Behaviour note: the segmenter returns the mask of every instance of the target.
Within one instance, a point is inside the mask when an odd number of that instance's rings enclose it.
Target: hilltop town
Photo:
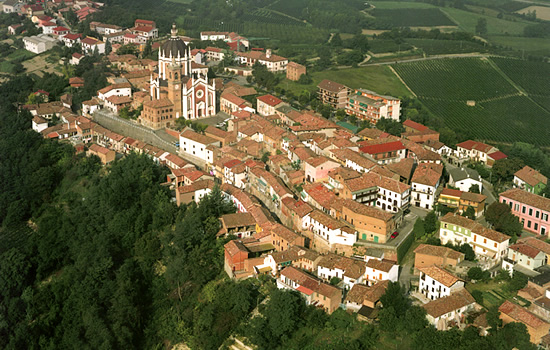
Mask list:
[[[550,246],[548,242],[550,206],[548,179],[539,171],[502,152],[497,146],[472,139],[445,145],[438,130],[403,116],[403,99],[366,87],[350,88],[340,81],[321,80],[315,94],[302,103],[272,89],[268,80],[279,74],[294,82],[311,80],[306,66],[278,55],[276,49],[253,47],[253,41],[236,32],[203,31],[198,38],[190,38],[174,23],[168,33],[159,32],[155,21],[139,17],[132,28],[92,21],[83,33],[68,23],[67,12],[81,21],[105,8],[103,4],[91,1],[46,1],[34,4],[5,0],[2,11],[19,14],[42,30],[40,34],[22,37],[24,49],[35,54],[64,49],[66,57],[57,64],[83,74],[69,76],[70,88],[60,93],[38,89],[16,107],[19,112],[32,114],[32,129],[44,139],[72,146],[76,155],[99,158],[105,173],[130,156],[143,155],[166,171],[162,186],[170,191],[170,201],[181,208],[196,208],[217,193],[235,209],[216,218],[216,240],[223,243],[224,279],[270,281],[279,289],[296,291],[306,303],[329,315],[343,310],[361,322],[376,325],[387,323],[388,295],[398,293],[420,310],[420,320],[438,331],[474,329],[482,337],[509,323],[522,323],[530,342],[542,348],[550,348]],[[13,38],[27,28],[24,22],[8,26]],[[246,349],[246,338],[234,335],[232,346]],[[90,69],[106,80],[90,86]]]

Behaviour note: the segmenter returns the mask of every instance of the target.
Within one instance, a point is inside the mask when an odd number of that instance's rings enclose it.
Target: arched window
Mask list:
[[[178,73],[176,71],[175,75],[175,78],[173,79],[178,80]]]

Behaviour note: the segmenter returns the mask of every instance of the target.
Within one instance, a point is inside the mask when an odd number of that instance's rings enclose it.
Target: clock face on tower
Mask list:
[[[203,92],[202,90],[198,90],[196,93],[196,97],[199,98],[201,98],[203,96]]]
[[[177,83],[175,86],[175,89],[178,89],[179,87],[179,85]]]

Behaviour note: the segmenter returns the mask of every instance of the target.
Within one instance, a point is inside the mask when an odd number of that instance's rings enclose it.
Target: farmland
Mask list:
[[[529,23],[519,20],[514,22],[474,13],[454,8],[446,7],[441,10],[459,25],[460,29],[467,32],[474,33],[479,18],[485,18],[487,21],[487,26],[488,34],[499,35],[503,35],[507,34],[512,35],[522,35],[524,27]]]
[[[527,13],[535,11],[536,13],[536,18],[548,21],[550,20],[550,7],[542,6],[530,6],[528,7],[523,9],[516,12],[523,14],[527,14]]]
[[[404,8],[399,9],[375,9],[370,12],[379,22],[396,27],[436,26],[452,26],[456,24],[451,20],[438,8],[418,8],[414,9]]]
[[[241,18],[245,21],[255,22],[276,24],[283,25],[289,25],[306,26],[306,23],[293,19],[287,16],[282,15],[274,12],[267,9],[257,9],[248,14],[244,14]]]
[[[372,1],[368,3],[378,9],[419,9],[417,8],[424,9],[429,9],[436,8],[435,6],[427,3],[421,2],[412,2],[390,1]]]
[[[494,69],[488,61],[474,58],[459,58],[457,59],[442,59],[400,64],[395,65],[394,68],[412,90],[420,97],[437,98],[447,99],[451,95],[453,100],[461,101],[472,100],[478,101],[517,93],[518,91],[499,74]]]
[[[442,119],[448,127],[468,138],[506,143],[520,141],[542,146],[550,146],[550,128],[540,128],[550,122],[550,97],[547,78],[550,74],[549,64],[508,59],[492,58],[500,70],[507,75],[504,78],[488,59],[466,58],[456,58],[396,64],[394,68],[404,81],[418,96],[424,105],[434,114]],[[506,77],[528,93],[539,95],[527,96],[521,95]],[[476,101],[475,106],[469,106],[465,103],[469,100]]]
[[[341,83],[351,88],[364,88],[378,92],[383,94],[387,94],[400,97],[411,97],[410,93],[406,88],[393,73],[389,67],[385,66],[369,66],[365,67],[336,70],[330,70],[311,73],[313,83],[306,85],[302,85],[292,81],[285,79],[279,84],[280,88],[291,90],[296,96],[305,90],[313,93],[316,92],[318,83],[324,79],[327,79]]]
[[[423,50],[427,55],[446,54],[458,53],[481,52],[486,52],[489,50],[483,45],[475,42],[465,41],[438,40],[430,39],[407,39],[406,42],[412,45]]]
[[[473,138],[481,140],[508,143],[517,141],[530,143],[540,146],[550,146],[550,128],[540,128],[550,122],[550,113],[531,101],[527,96],[514,96],[489,102],[479,103],[472,107],[468,106],[464,102],[429,99],[420,99],[430,111],[444,120],[447,126],[468,138]]]
[[[408,50],[413,47],[407,42],[399,44],[396,43],[395,40],[390,40],[378,39],[370,41],[370,51],[375,54],[380,53],[395,52]]]
[[[519,37],[490,35],[489,40],[491,43],[505,47],[509,47],[514,50],[522,51],[523,52],[518,52],[518,56],[527,55],[532,54],[530,55],[550,56],[550,46],[548,38],[533,38]]]
[[[494,57],[491,61],[495,62],[500,69],[517,84],[521,86],[528,94],[540,95],[550,97],[550,64],[542,62],[537,62],[525,61],[516,59],[498,58]]]
[[[302,17],[303,10],[307,7],[307,1],[291,0],[279,0],[273,2],[269,7],[272,9],[291,16],[298,18]]]

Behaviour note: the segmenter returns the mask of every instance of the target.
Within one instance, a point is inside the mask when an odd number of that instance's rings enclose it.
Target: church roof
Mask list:
[[[172,27],[171,37],[161,46],[160,51],[161,54],[166,57],[184,57],[186,53],[187,47],[183,40],[181,40],[177,35],[177,31],[174,23]]]

